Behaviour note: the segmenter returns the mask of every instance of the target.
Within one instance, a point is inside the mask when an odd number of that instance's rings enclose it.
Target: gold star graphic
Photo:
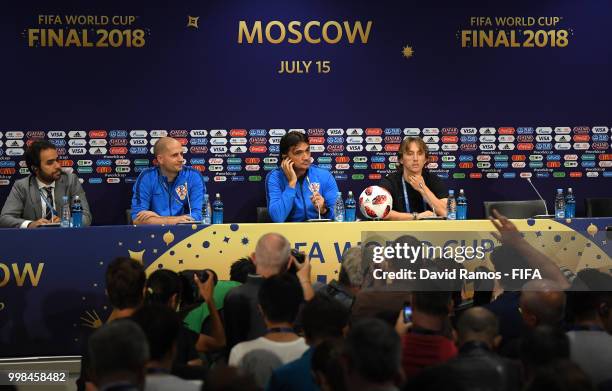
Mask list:
[[[409,58],[413,57],[414,53],[414,52],[413,48],[409,46],[405,46],[402,50],[402,53],[405,58]]]
[[[199,28],[198,23],[199,17],[189,16],[188,15],[188,20],[187,27]]]

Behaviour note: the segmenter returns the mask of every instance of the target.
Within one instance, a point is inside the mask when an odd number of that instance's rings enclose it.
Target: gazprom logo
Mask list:
[[[191,138],[190,143],[192,145],[207,145],[208,143],[208,139],[206,138]]]
[[[328,137],[327,140],[328,144],[343,144],[344,142],[344,137],[336,136],[330,136],[332,137]]]
[[[249,136],[256,137],[258,137],[267,136],[267,132],[266,129],[250,129],[249,132]]]
[[[385,128],[384,133],[386,135],[396,136],[400,136],[402,134],[402,130],[399,128]]]
[[[130,154],[134,154],[136,155],[140,154],[140,155],[149,153],[146,147],[130,147],[129,152],[130,150]]]
[[[111,130],[109,133],[109,137],[112,138],[127,138],[128,134],[128,132],[124,130]]]
[[[462,135],[460,138],[461,143],[473,143],[477,142],[477,138],[476,136],[466,135]]]

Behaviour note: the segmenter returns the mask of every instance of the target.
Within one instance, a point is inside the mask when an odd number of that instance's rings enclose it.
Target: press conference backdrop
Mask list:
[[[135,180],[141,170],[152,165],[151,145],[166,134],[178,138],[185,148],[187,162],[203,172],[210,193],[221,193],[226,205],[226,222],[255,221],[255,208],[265,204],[264,178],[278,164],[279,138],[291,129],[301,129],[309,135],[315,163],[332,171],[341,190],[358,192],[396,168],[396,152],[404,135],[422,135],[432,154],[430,169],[447,180],[449,188],[465,188],[470,202],[469,217],[482,217],[482,200],[537,198],[523,178],[531,177],[551,206],[555,187],[574,187],[580,216],[584,197],[608,196],[612,169],[610,104],[612,37],[606,29],[612,10],[610,2],[540,1],[489,2],[476,0],[459,6],[456,2],[375,1],[229,1],[164,2],[74,1],[55,2],[35,1],[6,4],[0,14],[0,42],[3,53],[2,115],[0,119],[0,200],[4,200],[13,182],[26,174],[22,155],[29,141],[48,137],[58,148],[62,164],[82,177],[97,225],[123,223]]]

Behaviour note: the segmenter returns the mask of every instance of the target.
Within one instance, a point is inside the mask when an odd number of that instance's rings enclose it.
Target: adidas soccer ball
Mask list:
[[[383,219],[388,215],[392,208],[393,200],[391,194],[384,188],[377,186],[369,186],[360,194],[359,203],[361,212],[366,218],[373,219]]]

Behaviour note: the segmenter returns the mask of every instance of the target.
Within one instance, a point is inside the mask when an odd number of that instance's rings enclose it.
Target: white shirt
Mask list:
[[[272,341],[264,337],[260,337],[253,340],[240,343],[234,346],[230,353],[228,365],[240,367],[243,357],[248,353],[255,350],[266,350],[275,353],[284,365],[301,357],[304,352],[308,349],[308,345],[305,342],[304,338],[301,337],[294,341],[288,342],[280,342]]]
[[[42,211],[42,215],[43,219],[47,210],[47,204],[46,199],[47,193],[45,188],[50,187],[51,189],[51,193],[54,194],[55,181],[49,185],[45,184],[37,178],[36,179],[41,199]],[[20,228],[27,228],[32,221],[30,220],[26,220],[21,224]],[[53,196],[53,207],[57,212],[55,196]]]

